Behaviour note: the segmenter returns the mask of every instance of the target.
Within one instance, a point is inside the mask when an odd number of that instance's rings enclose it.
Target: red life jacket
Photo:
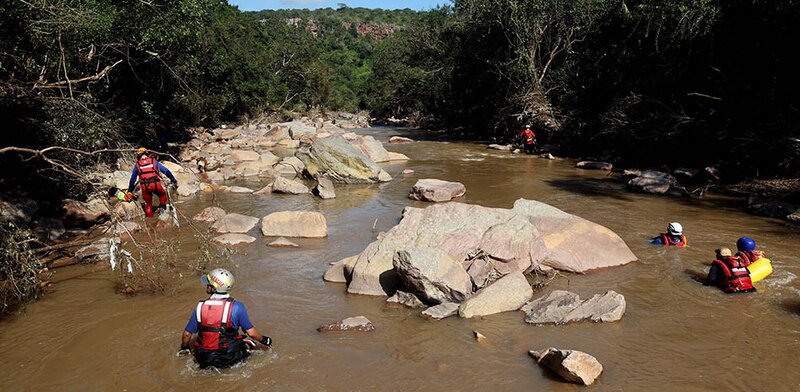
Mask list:
[[[720,266],[725,276],[725,280],[721,286],[722,290],[728,293],[756,291],[752,283],[749,272],[744,262],[736,256],[722,256],[721,259],[717,259],[712,262]]]
[[[524,137],[525,139],[525,144],[534,144],[536,135],[529,129],[525,129],[520,135],[520,137]]]
[[[737,252],[735,256],[739,257],[745,264],[746,267],[753,263],[757,260],[764,257],[764,252],[757,250],[753,250],[751,251],[741,251]]]
[[[234,302],[233,298],[225,299],[210,299],[199,302],[196,308],[196,319],[199,325],[199,329],[198,338],[195,344],[198,349],[209,351],[226,351],[234,345],[237,339],[240,339],[238,332],[238,328],[234,329],[230,318]]]
[[[151,157],[143,157],[137,161],[136,166],[137,164],[138,176],[141,184],[146,184],[160,182],[160,179],[157,161]]]
[[[686,247],[688,243],[686,238],[684,235],[676,236],[671,235],[666,233],[661,233],[661,240],[663,245],[671,246]]]

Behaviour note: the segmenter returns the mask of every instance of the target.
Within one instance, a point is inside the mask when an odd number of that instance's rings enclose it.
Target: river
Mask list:
[[[189,358],[175,356],[183,327],[205,289],[198,284],[184,284],[172,296],[126,296],[114,293],[111,272],[92,272],[88,265],[58,270],[52,279],[55,283],[43,300],[28,305],[24,313],[0,323],[0,390],[74,391],[182,391],[186,390],[291,391],[417,391],[440,390],[473,391],[574,391],[581,388],[557,380],[536,365],[526,351],[551,347],[581,350],[595,356],[605,367],[592,391],[646,390],[739,390],[800,391],[800,283],[796,278],[800,271],[800,231],[781,221],[757,217],[738,211],[738,201],[714,196],[701,201],[633,194],[602,172],[574,169],[574,161],[553,161],[485,149],[484,145],[464,142],[422,141],[413,144],[387,145],[387,149],[407,154],[412,161],[382,165],[396,179],[382,185],[336,186],[337,199],[321,200],[312,196],[217,194],[213,201],[228,211],[259,217],[279,210],[316,210],[328,218],[328,239],[298,239],[299,249],[269,248],[255,227],[256,243],[237,246],[234,296],[246,304],[255,327],[275,340],[274,350],[257,352],[245,365],[222,371],[199,371]],[[453,317],[439,321],[424,319],[417,310],[387,306],[382,298],[346,294],[344,285],[324,282],[321,278],[329,263],[358,253],[381,232],[396,225],[405,206],[426,206],[407,198],[408,191],[418,178],[434,178],[464,182],[468,192],[461,202],[509,208],[517,198],[537,199],[606,226],[618,233],[638,257],[639,262],[580,275],[557,277],[534,298],[555,289],[567,289],[586,297],[612,289],[626,296],[628,310],[621,321],[609,324],[581,323],[562,326],[531,326],[524,323],[522,313],[514,312],[467,320]],[[737,237],[752,236],[773,261],[776,273],[757,285],[759,293],[731,296],[698,283],[718,246],[734,247]],[[681,221],[691,244],[685,249],[650,246],[646,240],[664,229],[669,221]],[[365,315],[377,326],[375,332],[320,334],[315,328],[354,315]],[[163,234],[185,242],[177,257],[197,258],[191,230]],[[208,194],[186,199],[179,207],[188,217],[213,202]],[[425,133],[375,128],[362,131],[384,141],[396,134],[425,138]],[[489,339],[476,343],[472,331],[479,331]],[[412,175],[399,174],[405,167],[416,170]],[[239,182],[257,190],[264,184]]]

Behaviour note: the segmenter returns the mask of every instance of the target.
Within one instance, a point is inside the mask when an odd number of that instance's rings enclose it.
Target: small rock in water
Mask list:
[[[412,169],[404,169],[402,172],[403,175],[409,175],[414,173],[415,171]]]
[[[495,144],[491,144],[487,146],[487,149],[491,149],[505,151],[509,151],[512,149],[512,145],[510,144],[505,145]]]
[[[473,331],[474,336],[476,341],[481,342],[486,340],[486,336],[477,331]]]
[[[609,171],[613,169],[613,165],[607,162],[593,161],[581,161],[576,164],[576,168],[591,170],[598,170]]]
[[[324,177],[319,177],[317,185],[313,188],[312,193],[318,196],[323,199],[332,199],[336,197],[334,186],[331,180]]]
[[[409,143],[414,142],[416,141],[410,138],[399,136],[393,136],[389,138],[389,143]]]
[[[462,183],[445,181],[434,179],[420,179],[413,187],[408,197],[415,200],[434,202],[445,202],[464,195],[466,191],[465,187]]]
[[[580,351],[574,350],[562,350],[551,347],[540,351],[529,351],[529,354],[537,361],[539,365],[548,368],[556,373],[567,381],[585,385],[591,385],[602,372],[603,367],[595,357]]]
[[[191,220],[198,222],[207,222],[212,223],[225,216],[226,214],[225,210],[219,207],[211,206],[204,209],[194,216]]]
[[[371,321],[362,316],[353,317],[347,318],[339,322],[320,327],[316,330],[320,332],[349,331],[355,331],[364,332],[373,331],[375,328]]]
[[[621,319],[625,312],[626,304],[624,296],[611,290],[603,294],[598,294],[587,300],[581,300],[577,294],[561,290],[554,290],[549,294],[532,301],[522,307],[522,311],[526,313],[525,321],[530,324],[544,324],[548,323],[563,324],[585,320],[590,320],[596,322],[612,322]]]
[[[550,153],[545,153],[540,155],[540,158],[551,160],[556,160],[557,158],[553,155]]]
[[[214,241],[224,244],[231,245],[235,245],[243,243],[251,243],[257,240],[253,237],[245,234],[235,233],[228,233],[213,238]]]
[[[281,237],[269,243],[268,246],[275,247],[298,247],[300,246],[292,242],[284,237]]]

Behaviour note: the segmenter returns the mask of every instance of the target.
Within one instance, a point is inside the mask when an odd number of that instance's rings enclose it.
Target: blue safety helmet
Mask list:
[[[755,249],[756,245],[755,241],[751,238],[747,237],[742,237],[738,239],[737,244],[737,249],[740,251],[751,251]]]

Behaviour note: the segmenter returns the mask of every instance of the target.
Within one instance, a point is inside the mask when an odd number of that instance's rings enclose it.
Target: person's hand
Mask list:
[[[177,190],[178,186],[179,186],[177,181],[173,181],[170,183],[170,187],[171,186],[173,190]]]
[[[134,199],[134,195],[130,192],[126,192],[124,196],[124,201],[129,202],[133,200]]]
[[[267,336],[263,336],[260,342],[269,348],[273,347],[272,346],[272,340],[271,338]]]

